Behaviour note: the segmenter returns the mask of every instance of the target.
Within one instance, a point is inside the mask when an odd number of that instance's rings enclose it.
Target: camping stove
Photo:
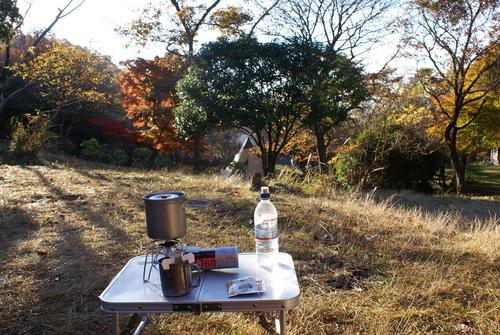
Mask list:
[[[149,281],[151,274],[153,268],[159,264],[158,260],[164,257],[170,257],[171,254],[177,251],[183,251],[179,240],[175,240],[165,241],[157,240],[153,240],[149,245],[147,249],[144,262],[143,273],[143,281],[145,282]]]
[[[185,207],[186,197],[184,192],[161,192],[150,194],[143,197],[145,204],[148,237],[152,240],[147,249],[143,271],[143,281],[149,281],[151,274],[153,268],[157,266],[162,258],[169,258],[181,255],[192,254],[194,261],[197,265],[198,269],[203,270],[227,268],[238,268],[238,251],[236,246],[226,247],[204,248],[182,245],[179,240],[186,235],[185,214]],[[197,205],[192,204],[188,207],[197,208],[202,208],[206,207],[197,199]]]

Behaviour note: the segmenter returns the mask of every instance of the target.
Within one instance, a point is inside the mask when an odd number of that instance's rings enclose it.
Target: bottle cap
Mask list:
[[[269,187],[261,187],[261,192],[260,197],[265,200],[270,199]]]

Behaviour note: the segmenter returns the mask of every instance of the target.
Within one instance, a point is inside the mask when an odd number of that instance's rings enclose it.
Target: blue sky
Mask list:
[[[117,65],[119,61],[138,57],[151,58],[164,53],[164,48],[160,45],[148,45],[144,47],[125,47],[127,40],[116,33],[114,29],[129,22],[138,16],[138,11],[148,2],[145,0],[87,0],[79,9],[69,16],[63,19],[52,29],[52,33],[58,38],[65,39],[72,43],[91,48],[104,55],[109,55]],[[29,32],[41,29],[47,26],[57,13],[57,9],[62,7],[69,0],[28,0],[32,2],[32,7],[25,20],[24,32]],[[376,71],[392,54],[397,40],[393,38],[366,54],[365,64],[368,71]],[[407,61],[397,59],[393,64],[402,73],[410,71],[415,66]],[[27,3],[23,0],[19,0],[18,5],[23,13],[27,9]],[[200,36],[200,40],[209,40],[209,36]]]

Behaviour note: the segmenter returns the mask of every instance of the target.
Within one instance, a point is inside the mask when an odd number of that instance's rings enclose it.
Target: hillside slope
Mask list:
[[[339,194],[328,197],[307,198],[278,191],[272,196],[280,215],[280,249],[293,255],[302,292],[301,305],[289,315],[289,334],[492,334],[500,332],[500,289],[499,284],[500,254],[499,202],[490,201],[492,218],[473,219],[455,214],[428,213],[416,207],[400,207],[367,196]],[[192,244],[203,246],[238,245],[240,251],[249,252],[254,250],[252,217],[257,198],[246,183],[213,175],[189,176],[179,172],[122,170],[75,161],[42,166],[20,166],[0,165],[0,334],[82,334],[110,332],[111,319],[99,309],[98,296],[115,274],[131,257],[144,253],[147,242],[142,195],[158,190],[184,190],[192,197],[213,200],[214,206],[206,209],[187,209],[188,234]],[[154,316],[144,334],[265,334],[266,321],[271,315],[237,314],[170,315]],[[464,208],[473,204],[475,200],[463,200]]]

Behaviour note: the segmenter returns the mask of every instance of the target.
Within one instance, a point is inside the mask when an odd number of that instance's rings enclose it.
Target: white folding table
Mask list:
[[[102,310],[113,315],[113,334],[120,334],[119,319],[119,314],[130,313],[142,314],[142,319],[134,334],[139,334],[145,326],[150,313],[189,312],[198,314],[205,312],[276,312],[276,331],[280,334],[286,334],[286,312],[298,306],[300,291],[292,258],[289,254],[279,252],[277,264],[271,268],[260,267],[257,263],[255,253],[244,253],[239,255],[239,268],[203,271],[200,285],[184,296],[172,298],[163,296],[159,277],[158,266],[154,266],[149,282],[143,282],[143,271],[145,256],[139,256],[131,259],[115,277],[100,296]],[[226,281],[249,276],[264,280],[266,292],[260,294],[239,296],[228,298],[227,293]]]

